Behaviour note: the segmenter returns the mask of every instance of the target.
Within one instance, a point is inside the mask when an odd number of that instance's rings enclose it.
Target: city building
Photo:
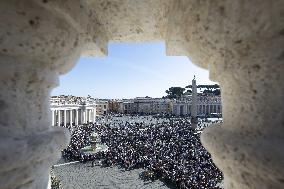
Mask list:
[[[211,116],[218,117],[222,117],[222,112],[221,95],[215,95],[215,93],[197,93],[197,89],[196,80],[195,76],[193,77],[191,88],[192,86],[192,92],[188,94],[183,95],[179,100],[174,100],[173,105],[172,114],[176,116],[191,116],[192,118],[192,122],[197,122],[196,116],[197,117],[207,117]]]
[[[96,114],[99,115],[104,115],[108,113],[109,111],[109,105],[108,100],[98,99],[96,101]]]
[[[118,111],[119,113],[130,114],[141,114],[145,115],[162,114],[171,114],[172,110],[172,100],[168,99],[159,98],[143,97],[137,97],[133,99],[124,99],[120,101],[117,102]]]
[[[133,99],[123,99],[121,104],[120,105],[119,112],[125,114],[133,114],[135,113],[137,108],[135,107]]]
[[[222,109],[221,96],[207,96],[200,94],[198,94],[197,99],[197,116],[200,117],[211,116],[215,116],[222,117]],[[173,102],[173,109],[172,114],[176,116],[191,116],[191,110],[192,102],[191,97],[184,100],[177,100]]]
[[[108,106],[109,112],[114,113],[124,113],[120,110],[122,107],[123,101],[121,100],[115,99],[110,100],[108,102]]]
[[[52,126],[65,126],[69,125],[73,126],[82,124],[95,122],[96,118],[96,104],[94,99],[89,96],[87,97],[88,98],[71,96],[62,95],[60,96],[54,96],[50,98],[51,109],[52,117]]]
[[[158,98],[144,97],[138,97],[134,99],[133,103],[136,110],[134,113],[150,115],[153,114],[169,114],[172,112],[171,109],[171,100],[169,99]]]

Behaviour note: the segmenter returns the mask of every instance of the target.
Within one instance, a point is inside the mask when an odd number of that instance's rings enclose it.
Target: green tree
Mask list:
[[[212,92],[216,95],[221,95],[221,93],[220,89],[217,89]]]
[[[167,98],[174,99],[180,99],[183,94],[184,94],[185,88],[179,87],[170,87],[169,89],[165,91],[167,94]]]

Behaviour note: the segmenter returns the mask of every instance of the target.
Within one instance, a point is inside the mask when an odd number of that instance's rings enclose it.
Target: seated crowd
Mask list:
[[[185,118],[172,119],[174,118],[164,119],[159,119],[148,116],[142,117],[136,117],[134,116],[124,120],[113,117],[105,117],[98,120],[98,124],[90,124],[79,126],[73,131],[70,144],[62,153],[64,158],[68,160],[93,161],[97,159],[102,159],[102,166],[110,166],[119,165],[127,170],[141,168],[145,170],[140,176],[144,179],[152,179],[150,180],[160,179],[170,185],[174,185],[178,188],[218,188],[218,184],[223,180],[223,176],[219,169],[213,163],[210,155],[201,144],[200,139],[200,134],[191,129],[191,123]],[[106,144],[109,148],[107,152],[101,152],[94,155],[88,155],[81,153],[80,149],[90,144],[90,137],[93,132],[97,132],[101,137],[101,142]]]

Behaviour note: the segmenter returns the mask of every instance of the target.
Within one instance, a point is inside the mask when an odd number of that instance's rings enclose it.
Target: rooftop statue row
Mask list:
[[[90,96],[86,97],[79,97],[71,95],[62,95],[58,96],[52,96],[50,99],[51,105],[82,105],[91,104],[95,104],[95,99]]]

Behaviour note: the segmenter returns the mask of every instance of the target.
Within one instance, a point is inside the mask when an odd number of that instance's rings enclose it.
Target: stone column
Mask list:
[[[79,118],[78,116],[79,120],[79,124],[82,124],[83,123],[82,110],[81,108],[79,111],[78,109],[79,113]]]
[[[96,109],[94,107],[93,112],[93,121],[95,124],[96,120]]]
[[[206,104],[206,114],[209,114],[210,110],[210,107],[209,106],[211,105]]]
[[[85,110],[82,109],[81,112],[82,118],[82,122],[84,125],[85,121]]]
[[[53,110],[53,112],[52,116],[54,117],[53,120],[53,126],[56,126],[56,118],[57,120],[56,114],[56,110]]]
[[[89,109],[86,109],[86,124],[89,120]]]
[[[79,109],[76,109],[76,126],[79,125]]]
[[[178,104],[176,104],[176,109],[177,107],[176,111],[177,109],[176,115],[179,116],[180,114],[180,105]]]
[[[198,114],[197,109],[198,109],[197,100],[197,88],[195,76],[194,75],[194,79],[192,81],[192,99],[191,114],[191,124],[193,128],[196,128],[198,123],[197,112]]]
[[[54,122],[54,126],[57,126],[58,115],[57,110],[54,110],[54,118],[55,116]]]
[[[72,127],[73,121],[73,109],[71,109],[70,112],[70,124]]]
[[[90,122],[93,122],[93,109],[90,109]]]
[[[92,121],[91,114],[91,112],[92,114],[91,109],[89,109],[88,117],[88,121],[91,122]]]
[[[81,109],[81,119],[83,125],[85,122],[85,110],[83,109]]]
[[[82,121],[85,125],[86,121],[86,109],[82,110]]]
[[[52,126],[56,125],[54,123],[55,118],[54,114],[54,110],[51,110],[52,120]]]
[[[66,126],[67,122],[67,112],[66,111],[68,110],[64,109],[64,126]]]
[[[86,124],[89,120],[89,111],[90,110],[86,109]]]
[[[58,111],[58,126],[61,126],[62,116],[60,108]]]
[[[80,109],[79,114],[80,119],[78,120],[80,120],[80,124],[81,124],[85,123],[83,121],[83,109]]]
[[[70,110],[67,109],[65,110],[66,114],[66,124],[65,122],[66,125],[70,123]]]

